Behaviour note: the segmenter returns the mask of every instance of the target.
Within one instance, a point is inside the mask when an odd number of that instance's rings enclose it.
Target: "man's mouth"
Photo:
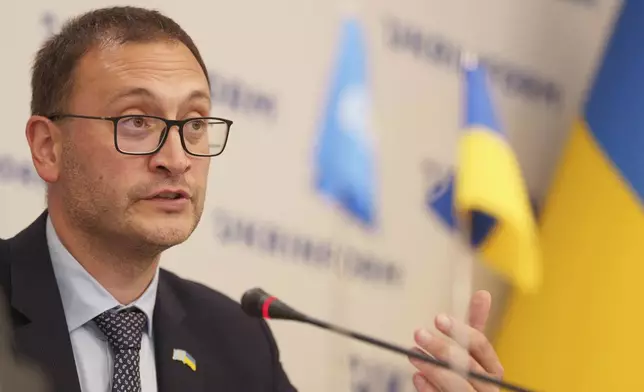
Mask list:
[[[163,192],[154,196],[154,198],[159,199],[165,199],[174,200],[184,198],[186,197],[183,194],[175,192]]]
[[[146,199],[169,200],[190,199],[191,195],[186,191],[182,189],[163,189],[165,190],[160,190],[154,193]]]

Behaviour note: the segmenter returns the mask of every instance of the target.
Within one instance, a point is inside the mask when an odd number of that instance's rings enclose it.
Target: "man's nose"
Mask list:
[[[179,130],[177,126],[174,126],[169,129],[165,142],[159,151],[153,155],[150,162],[153,170],[160,170],[168,172],[173,176],[182,174],[189,170],[191,163],[189,156],[183,147]]]

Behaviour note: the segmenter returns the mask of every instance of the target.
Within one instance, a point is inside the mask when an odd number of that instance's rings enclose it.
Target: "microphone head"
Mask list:
[[[241,306],[244,312],[250,316],[255,317],[262,318],[283,319],[301,321],[306,321],[307,317],[301,313],[293,309],[275,297],[267,293],[260,288],[254,288],[246,291],[241,298]]]
[[[271,296],[260,288],[254,288],[246,291],[243,295],[241,299],[241,306],[245,313],[253,317],[264,317],[262,311],[263,305]]]

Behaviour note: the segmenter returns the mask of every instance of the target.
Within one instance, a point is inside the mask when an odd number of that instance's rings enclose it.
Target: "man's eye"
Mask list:
[[[125,125],[129,127],[140,128],[145,127],[148,121],[143,117],[131,117],[126,119],[125,118],[122,122],[124,126]]]

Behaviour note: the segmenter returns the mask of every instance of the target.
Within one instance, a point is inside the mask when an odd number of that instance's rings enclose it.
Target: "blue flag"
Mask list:
[[[347,19],[343,23],[339,55],[336,62],[332,81],[318,140],[316,160],[316,188],[320,193],[334,202],[353,218],[367,227],[374,227],[376,220],[375,194],[376,190],[374,160],[370,137],[371,129],[371,97],[367,82],[366,48],[360,25],[356,19]]]

